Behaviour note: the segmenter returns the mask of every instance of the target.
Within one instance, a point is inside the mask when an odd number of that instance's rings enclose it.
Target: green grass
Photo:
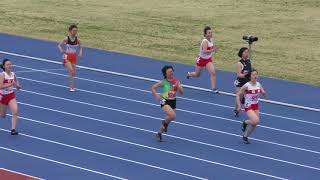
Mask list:
[[[15,34],[49,40],[60,41],[66,34],[68,25],[72,23],[79,24],[79,36],[85,46],[150,57],[188,64],[193,64],[198,51],[204,25],[210,25],[214,27],[216,44],[220,47],[220,51],[215,55],[215,64],[218,69],[234,71],[238,59],[236,55],[239,48],[247,44],[241,40],[242,35],[250,33],[259,37],[259,41],[253,45],[253,63],[262,75],[266,76],[311,84],[320,85],[320,4],[319,0],[211,0],[204,1],[186,0],[56,0],[0,0],[0,31],[11,34]]]

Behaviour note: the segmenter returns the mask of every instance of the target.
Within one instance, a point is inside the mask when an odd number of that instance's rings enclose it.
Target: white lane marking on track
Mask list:
[[[102,108],[106,108],[108,109],[109,107],[93,104],[69,99],[56,96],[48,95],[49,94],[40,93],[32,91],[25,90],[21,90],[21,91],[39,95],[45,96],[53,98],[60,99],[67,101],[76,102],[76,103],[85,104],[91,106]],[[177,108],[176,110],[192,114],[200,115],[202,116],[214,118],[228,121],[237,123],[241,123],[240,121],[228,118],[202,113],[186,110]],[[320,139],[320,137],[302,133],[276,128],[271,127],[262,125],[258,125],[258,127],[269,129],[286,133],[293,134],[306,137],[317,139]],[[48,85],[62,86],[56,84],[39,81],[20,77],[20,79],[23,79],[39,83],[43,83]],[[81,89],[78,90],[82,91],[86,91],[88,94],[88,92],[102,95],[102,93],[97,93],[92,91],[88,91]],[[123,99],[129,100],[142,103],[142,101],[135,100],[121,97]],[[154,105],[154,104],[143,102],[145,104]],[[117,96],[108,95],[110,98],[111,96],[114,98]]]
[[[221,163],[204,159],[199,158],[192,156],[182,154],[170,151],[164,150],[135,143],[105,136],[93,133],[85,132],[86,131],[77,130],[70,128],[63,127],[66,129],[71,130],[78,132],[80,132],[94,136],[113,140],[124,143],[137,146],[154,150],[171,154],[187,158],[204,162],[221,166],[233,169],[235,169],[247,172],[264,176],[279,179],[286,179],[284,178],[283,178],[267,174],[256,171],[251,170],[234,166]],[[122,158],[121,157],[113,156],[99,152],[94,151],[67,144],[46,139],[28,135],[26,134],[21,134],[22,135],[35,138],[36,139],[56,144],[80,150],[97,154],[104,156],[111,157],[117,159],[133,162],[142,165],[142,164],[147,165],[149,167],[153,165],[148,165],[144,163],[139,162]],[[192,177],[191,176],[198,179],[204,179],[206,178],[197,177],[192,175],[188,175],[184,173],[178,173],[181,175],[183,174],[187,176]],[[0,128],[0,130],[9,132],[8,131]],[[157,166],[152,166],[155,167]],[[162,170],[164,169],[163,167]]]
[[[85,168],[62,162],[50,159],[35,155],[31,154],[16,150],[8,148],[1,146],[0,145],[0,149],[12,152],[19,154],[25,155],[31,157],[43,160],[54,163],[70,167],[83,170],[89,172],[96,174],[103,175],[109,177],[115,178],[116,179],[125,180],[127,179],[115,176],[108,174],[93,170],[86,168]],[[1,130],[3,130],[2,128]]]
[[[119,76],[128,77],[136,79],[154,82],[158,82],[159,81],[155,79],[138,76],[122,73],[110,71],[94,68],[92,68],[84,66],[76,66],[82,69],[98,72],[110,74]],[[276,101],[272,100],[264,99],[260,99],[260,101],[268,103],[280,105],[289,107],[307,110],[311,111],[320,112],[320,109],[293,104]],[[8,55],[26,58],[35,60],[43,62],[51,63],[56,64],[62,64],[56,61],[43,58],[41,58],[30,56],[18,54],[4,51],[0,51],[0,53],[6,54]],[[188,85],[181,85],[184,87],[196,90],[204,91],[212,93],[212,90],[194,86]],[[221,91],[220,92],[219,90],[220,94],[231,96],[235,96],[235,94]]]
[[[143,131],[148,132],[152,132],[154,131],[146,130],[144,129],[131,126],[113,122],[95,118],[90,117],[76,114],[57,110],[45,107],[35,105],[27,104],[29,103],[18,102],[18,104],[45,110],[63,114],[77,117],[91,120],[99,122],[111,124],[124,127]],[[269,144],[276,145],[282,147],[303,151],[316,154],[320,154],[320,152],[318,151],[311,150],[283,144],[268,141],[254,138],[250,138],[253,140]],[[209,131],[228,135],[238,137],[242,137],[242,136],[235,134],[208,128],[182,123],[179,123],[186,126],[188,126],[193,127]],[[161,118],[153,117],[154,116],[137,115],[139,116],[152,119],[161,120],[163,120]],[[188,140],[185,138],[183,138],[171,135],[165,134],[165,136],[181,139]],[[134,114],[132,115],[136,115],[138,114]],[[205,144],[207,143],[202,143]]]
[[[320,170],[318,168],[306,165],[288,161],[283,160],[270,157],[256,154],[242,151],[243,150],[238,150],[221,146],[211,144],[193,140],[172,135],[168,135],[166,136],[170,137],[190,142],[208,146],[226,150],[257,157],[266,159],[280,162],[298,166],[316,170]],[[22,119],[26,119],[25,120],[41,124],[45,124],[45,125],[57,127],[83,133],[100,137],[122,142],[127,142],[129,141],[126,141],[106,136],[99,135],[92,133],[67,127],[61,126],[54,124],[43,122],[28,118],[23,117],[19,117]],[[130,126],[117,123],[109,123],[132,129],[137,130],[153,133],[153,134],[157,132],[149,130],[144,129],[135,127],[134,126]],[[92,120],[96,118],[94,118],[89,117],[85,116],[77,115],[75,116],[79,117]],[[96,119],[96,121],[103,122],[109,122],[102,120]],[[71,113],[67,113],[65,114],[72,115]],[[130,143],[132,143],[132,142],[128,142]]]
[[[131,87],[120,85],[110,83],[99,81],[94,80],[85,78],[75,77],[77,79],[92,82],[106,85],[123,88],[133,90],[142,92],[151,93],[150,91],[145,90]],[[320,123],[312,122],[294,118],[271,114],[270,113],[260,112],[260,114],[268,116],[275,117],[283,119],[295,121],[305,123],[316,125],[320,126]],[[177,97],[180,99],[196,102],[204,104],[207,104],[215,106],[227,108],[232,109],[234,109],[234,107],[210,102],[193,99],[184,97]],[[41,70],[37,70],[40,72],[54,75],[68,77],[67,75],[51,72]],[[15,65],[18,67],[32,70],[36,70],[35,69],[23,66],[19,66]]]

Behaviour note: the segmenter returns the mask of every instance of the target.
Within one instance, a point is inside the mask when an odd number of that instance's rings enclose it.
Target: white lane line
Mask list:
[[[110,74],[120,76],[132,78],[142,80],[154,82],[158,82],[159,81],[155,79],[138,76],[122,73],[110,71],[94,68],[83,66],[78,65],[79,68],[92,71]],[[264,99],[260,99],[260,101],[289,107],[307,110],[312,111],[320,112],[320,109],[293,104],[276,101]],[[0,51],[0,53],[6,54],[8,55],[26,58],[35,60],[43,62],[51,63],[56,64],[61,64],[61,63],[56,61],[43,58],[41,58],[30,56],[19,54],[4,51]],[[207,89],[199,87],[188,85],[183,85],[183,87],[189,88],[191,89],[209,92],[213,92],[209,89]],[[231,93],[220,91],[220,94],[222,94],[230,96],[236,96],[232,93]]]
[[[46,158],[39,156],[31,154],[16,150],[8,148],[1,146],[0,145],[0,149],[12,152],[19,154],[20,154],[31,157],[38,159],[44,160],[50,162],[62,165],[74,168],[89,172],[96,174],[97,174],[113,178],[123,180],[127,180],[127,179],[115,176],[101,172],[78,166],[77,166],[70,164],[58,161],[51,159]]]
[[[152,93],[149,91],[145,90],[131,87],[127,86],[119,85],[105,82],[99,81],[94,80],[85,78],[75,77],[77,79],[101,84],[111,86],[128,89],[138,91],[148,93]],[[279,115],[269,114],[271,113],[260,112],[260,114],[268,116],[275,117],[288,120],[300,122],[309,124],[316,125],[320,126],[320,123],[319,123],[308,121],[303,120],[295,118],[287,117]],[[216,106],[225,108],[234,109],[234,107],[220,104],[210,102],[199,100],[183,97],[179,97],[177,98],[181,99],[194,102]],[[67,75],[57,73],[41,70],[37,70],[38,71],[44,73],[55,75],[59,76],[68,77]],[[31,70],[35,70],[37,69],[35,69],[23,66],[19,66],[15,65],[18,67]]]
[[[280,179],[286,179],[284,178],[275,176],[268,174],[263,173],[256,171],[251,170],[230,165],[225,164],[196,157],[178,153],[176,152],[164,150],[144,145],[131,142],[105,136],[97,134],[69,128],[64,128],[71,130],[102,138],[109,139],[127,144],[128,144],[145,148],[161,152],[163,152],[186,158],[195,160],[207,163],[221,166],[242,171],[260,175],[273,178]],[[100,152],[94,151],[79,147],[59,142],[33,136],[31,136],[27,134],[22,134],[21,132],[21,135],[48,142],[60,145],[67,147],[76,149],[104,156],[122,160],[146,166],[155,168],[160,169],[160,167],[155,166],[123,158],[106,154]],[[207,178],[203,178],[175,171],[174,173],[182,175],[199,179],[205,179]],[[8,131],[0,128],[0,130],[9,132]],[[161,168],[162,171],[166,168]],[[170,170],[171,173],[174,170]],[[165,170],[168,171],[168,169]]]
[[[34,139],[35,139],[47,142],[54,144],[60,145],[66,147],[79,150],[90,153],[103,156],[106,157],[123,161],[148,167],[155,169],[161,170],[172,173],[188,177],[191,177],[197,179],[206,180],[206,178],[199,177],[173,170],[165,168],[160,167],[158,166],[152,165],[145,163],[124,158],[117,156],[112,155],[91,150],[75,146],[59,142],[47,139],[34,136],[22,133],[19,133],[19,136],[20,135]],[[99,135],[91,133],[85,133],[94,136],[101,137],[101,135]],[[0,128],[1,131],[5,131],[8,132],[10,131]],[[76,132],[80,132],[82,131],[78,131]],[[69,128],[64,128],[67,129]]]
[[[314,167],[306,165],[293,162],[287,161],[280,159],[270,157],[257,154],[253,153],[246,152],[241,150],[238,150],[221,146],[211,144],[189,139],[176,136],[172,135],[166,135],[166,136],[181,140],[199,144],[211,147],[225,150],[243,154],[257,157],[270,160],[279,162],[293,165],[307,168],[316,170],[320,170],[319,168]],[[132,143],[132,142],[127,141],[110,137],[96,134],[76,129],[58,125],[50,123],[43,122],[28,118],[23,117],[19,117],[19,118],[36,123],[40,124],[44,124],[44,125],[56,127],[73,131],[82,133],[96,136],[120,142],[130,143],[131,145]],[[132,126],[125,125],[117,123],[111,123],[109,124],[119,125],[119,126],[150,133],[154,134],[157,132],[149,130],[136,127]],[[84,119],[91,119],[89,120],[95,119],[96,121],[103,122],[107,122],[108,124],[108,121],[97,119],[91,117],[78,115],[74,115],[77,117],[80,117]],[[66,113],[63,114],[71,115],[71,113],[64,112]],[[48,108],[42,107],[43,108],[47,109]],[[134,143],[133,142],[134,145],[138,145]]]
[[[280,159],[270,157],[257,154],[253,153],[245,152],[242,150],[238,150],[221,146],[211,144],[185,138],[184,138],[171,135],[168,137],[171,137],[182,140],[190,142],[208,146],[216,148],[234,152],[238,153],[257,157],[270,160],[288,164],[306,168],[320,171],[320,169],[316,167],[311,166],[293,162],[287,161]],[[51,123],[48,123],[24,117],[19,117],[19,118],[32,122],[49,126],[56,127],[62,129],[68,130],[84,134],[91,135],[104,138],[123,143],[137,145],[137,144],[132,142],[120,139],[114,138],[107,136],[97,134],[81,130],[55,124]],[[142,130],[153,134],[157,133],[154,131],[148,130],[140,128]],[[138,127],[128,126],[132,129],[137,130],[141,130],[137,128]],[[145,145],[142,145],[138,144],[138,146],[142,146],[145,147]],[[153,148],[154,147],[146,146],[147,147]]]
[[[132,126],[122,124],[104,120],[96,118],[80,115],[68,112],[58,110],[40,106],[30,104],[21,102],[17,102],[19,104],[39,109],[41,109],[49,111],[58,113],[77,117],[95,121],[114,125],[142,131],[154,133],[154,131],[144,129]],[[259,139],[251,138],[253,140],[269,144],[276,145],[278,146],[292,149],[317,154],[319,155],[320,153],[319,151],[317,151],[291,146],[273,142],[268,141]],[[243,137],[241,135],[226,132],[213,129],[206,128],[198,126],[185,124],[186,123],[179,123],[186,126],[188,126],[206,130],[208,131],[215,132],[232,136],[239,137]],[[163,119],[155,117],[152,116],[138,115],[142,117],[158,120],[160,121]],[[164,135],[173,138],[182,139],[187,141],[188,139],[166,134]],[[206,142],[202,144],[206,145]],[[175,122],[178,123],[180,122]]]
[[[18,74],[23,73],[32,73],[46,71],[65,71],[65,69],[60,69],[62,68],[58,69],[52,69],[38,70],[26,70],[16,71],[14,72]]]
[[[65,100],[66,101],[78,103],[96,107],[101,108],[113,110],[116,108],[110,108],[110,107],[93,104],[85,102],[79,101],[74,100],[56,96],[48,95],[49,94],[39,93],[34,91],[24,90],[19,90],[21,91],[33,94],[49,97],[57,99]],[[200,115],[202,116],[214,118],[228,121],[237,123],[241,123],[240,121],[228,118],[202,113],[186,110],[177,108],[176,110],[192,114]],[[292,131],[276,128],[271,127],[262,125],[257,125],[262,128],[269,129],[286,133],[291,134],[307,137],[309,138],[320,139],[320,137]],[[38,81],[20,77],[20,79],[23,79],[32,81],[40,83],[40,81]],[[52,85],[52,83],[42,82],[43,83]],[[148,104],[150,105],[152,103],[143,102],[144,104]],[[140,101],[130,99],[132,100],[131,101],[139,102]],[[121,98],[123,99],[130,100],[127,98]],[[100,95],[102,94],[101,92]]]

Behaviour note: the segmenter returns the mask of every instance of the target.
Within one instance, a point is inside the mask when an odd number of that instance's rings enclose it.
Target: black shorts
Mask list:
[[[161,107],[161,108],[166,105],[169,105],[172,109],[176,109],[176,99],[171,99],[173,100],[167,99],[162,99],[160,103]]]

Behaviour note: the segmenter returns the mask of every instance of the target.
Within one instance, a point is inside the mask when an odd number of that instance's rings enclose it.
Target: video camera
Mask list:
[[[250,35],[245,35],[244,37],[243,35],[243,40],[249,41],[247,42],[250,44],[251,44],[256,41],[258,41],[258,37],[257,37]]]

